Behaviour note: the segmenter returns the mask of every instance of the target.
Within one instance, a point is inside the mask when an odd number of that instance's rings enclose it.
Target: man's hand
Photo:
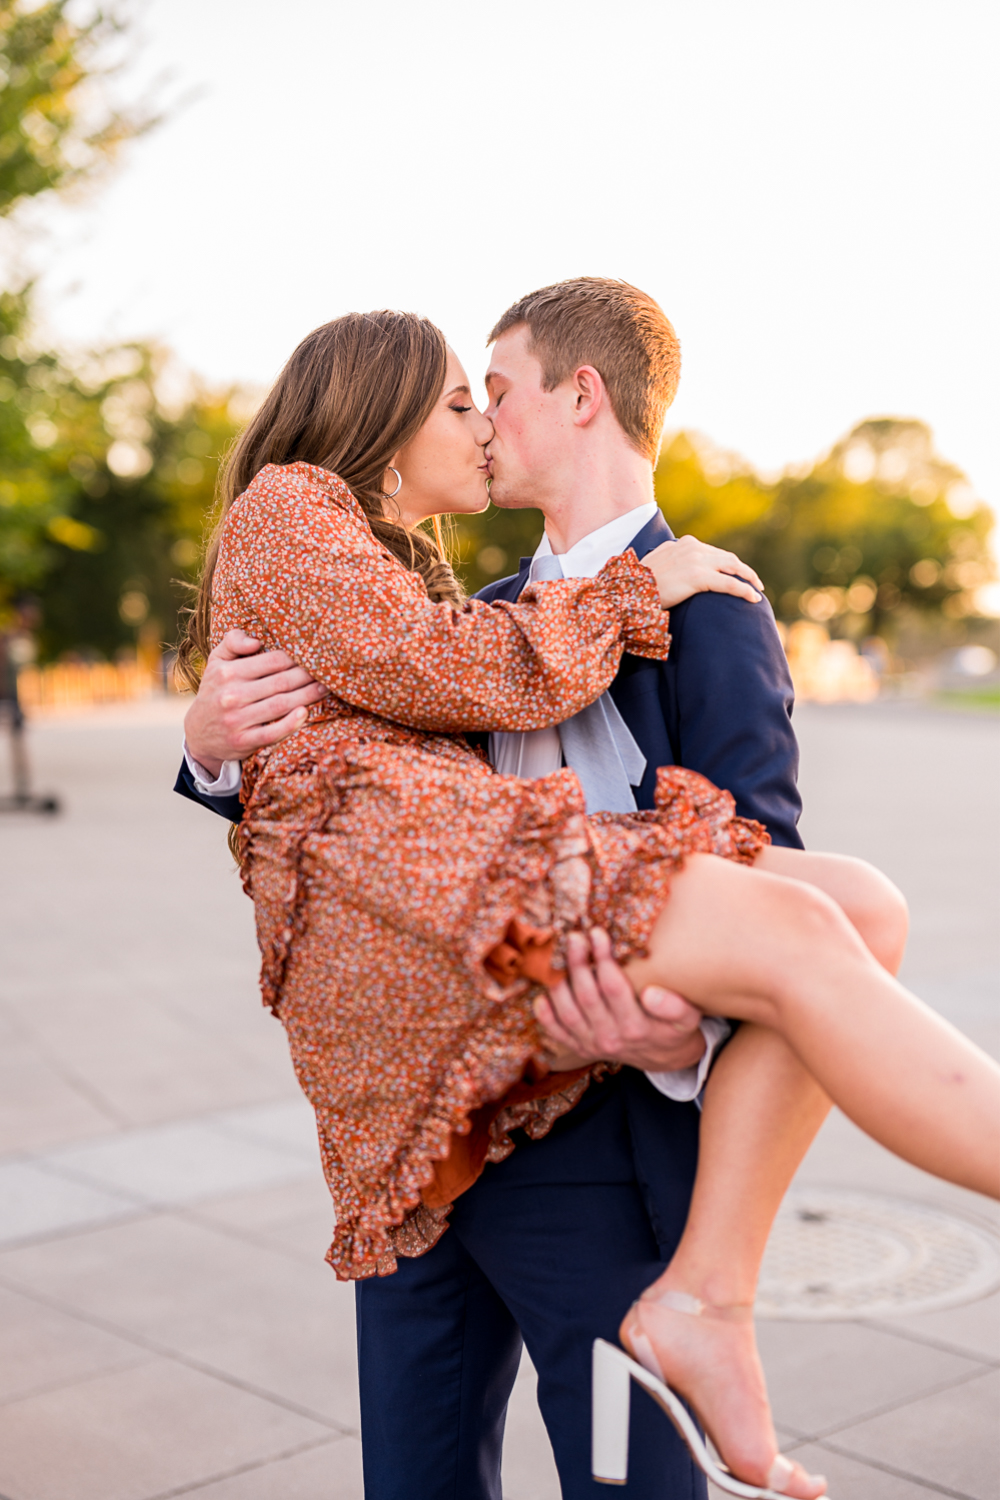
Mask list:
[[[306,718],[308,706],[325,697],[329,691],[283,651],[260,652],[260,642],[241,630],[230,630],[209,656],[197,696],[185,716],[185,738],[190,755],[212,775],[217,777],[225,760],[244,760],[255,751],[279,742],[301,727]]]
[[[709,591],[727,593],[758,604],[763,596],[764,587],[758,575],[735,554],[702,542],[692,536],[685,536],[679,540],[665,542],[645,555],[640,561],[653,572],[663,607],[669,608],[700,592]]]
[[[610,939],[603,930],[594,928],[589,939],[578,933],[570,933],[567,942],[568,978],[535,1002],[535,1014],[559,1055],[575,1055],[581,1062],[601,1060],[618,1061],[648,1072],[672,1072],[696,1065],[705,1052],[705,1040],[700,1030],[701,1013],[679,995],[656,986],[647,987],[638,998],[624,972],[612,957]]]

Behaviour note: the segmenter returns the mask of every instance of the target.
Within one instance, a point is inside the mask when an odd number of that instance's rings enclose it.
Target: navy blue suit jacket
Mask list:
[[[609,691],[648,763],[636,800],[640,808],[652,808],[657,766],[678,765],[693,769],[734,795],[738,814],[764,822],[775,845],[803,847],[796,827],[802,806],[796,785],[798,750],[791,724],[793,688],[771,609],[766,599],[756,605],[729,595],[702,592],[671,609],[671,648],[666,662],[626,655]],[[243,811],[239,796],[209,797],[197,792],[185,762],[174,790],[236,822]],[[519,573],[489,585],[480,592],[479,599],[515,601],[527,583],[530,558],[522,558]],[[639,558],[674,536],[659,512],[635,537],[630,545]]]
[[[802,808],[796,784],[798,750],[791,724],[793,687],[771,609],[766,599],[756,605],[727,594],[699,593],[670,611],[671,648],[666,662],[626,655],[609,691],[648,764],[635,798],[639,809],[652,808],[657,766],[678,765],[698,772],[734,795],[738,814],[764,822],[776,845],[802,848],[796,825]],[[522,558],[518,574],[487,586],[479,595],[480,599],[515,601],[527,583],[531,558]],[[629,544],[639,558],[674,536],[659,512]]]

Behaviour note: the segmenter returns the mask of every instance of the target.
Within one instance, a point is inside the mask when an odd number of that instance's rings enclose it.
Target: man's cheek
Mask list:
[[[513,462],[523,464],[528,460],[530,444],[530,434],[525,423],[515,415],[507,415],[502,422],[498,421],[496,425],[497,436],[502,444],[508,463]]]

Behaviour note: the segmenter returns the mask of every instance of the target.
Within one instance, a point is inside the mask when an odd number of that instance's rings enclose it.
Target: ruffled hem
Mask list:
[[[589,849],[581,788],[573,772],[565,771],[524,785],[519,810],[507,831],[501,856],[486,870],[470,904],[475,917],[458,941],[468,982],[492,1006],[521,1006],[522,1023],[503,1049],[494,1034],[468,1040],[462,1056],[454,1061],[414,1139],[401,1150],[381,1190],[346,1214],[340,1214],[327,1259],[340,1279],[351,1280],[395,1271],[397,1257],[424,1254],[444,1233],[450,1205],[431,1209],[422,1202],[421,1193],[433,1180],[435,1164],[448,1156],[452,1135],[468,1133],[472,1113],[484,1104],[501,1098],[520,1080],[530,1059],[544,1052],[544,1041],[529,1003],[538,987],[524,978],[505,986],[491,979],[483,966],[487,954],[499,943],[514,918],[528,912],[547,926],[556,923],[562,932],[583,922],[591,878],[585,857]],[[518,1127],[538,1139],[579,1100],[593,1076],[602,1076],[608,1064],[596,1062],[577,1086],[503,1110],[492,1131],[491,1159],[501,1160],[515,1148],[508,1132]]]
[[[561,948],[567,931],[599,921],[609,928],[618,961],[645,953],[651,929],[668,896],[670,880],[689,852],[706,852],[749,865],[770,839],[762,825],[736,816],[734,798],[694,772],[675,767],[659,769],[654,812],[582,816],[582,793],[573,773],[564,771],[533,783],[516,825],[511,829],[501,863],[487,872],[476,906],[478,916],[462,941],[470,979],[489,999],[508,1005],[534,997],[540,987],[523,977],[504,987],[489,978],[482,966],[486,956],[508,930],[512,918],[523,917],[554,934],[556,967],[565,966]],[[341,1280],[393,1273],[398,1258],[425,1254],[445,1232],[451,1205],[428,1208],[420,1192],[434,1179],[434,1164],[447,1158],[452,1133],[466,1134],[472,1112],[486,1102],[501,1098],[520,1078],[531,1056],[543,1049],[531,1009],[525,1005],[525,1033],[498,1064],[495,1039],[488,1040],[489,1058],[470,1047],[455,1064],[414,1141],[400,1153],[383,1190],[339,1222],[327,1258]],[[592,1080],[607,1071],[608,1063],[598,1063],[563,1092],[505,1107],[493,1122],[488,1160],[501,1161],[516,1148],[510,1132],[522,1128],[533,1140],[544,1136],[559,1117],[574,1107]],[[626,837],[625,861],[614,879],[615,857],[600,829]]]
[[[462,909],[450,918],[453,937],[439,934],[420,982],[447,972],[452,991],[469,996],[468,1007],[441,1014],[455,1034],[457,1050],[423,1105],[414,1100],[416,1119],[403,1136],[369,1116],[355,1116],[324,1086],[308,1090],[317,1112],[325,1169],[339,1220],[327,1258],[341,1280],[391,1273],[399,1256],[423,1254],[447,1228],[448,1205],[430,1208],[420,1196],[448,1155],[453,1134],[468,1134],[473,1111],[506,1095],[544,1044],[530,1005],[539,987],[525,975],[500,984],[483,965],[516,920],[552,937],[554,967],[564,967],[563,944],[567,931],[597,924],[607,927],[619,960],[642,953],[676,870],[688,853],[702,851],[748,863],[769,839],[760,825],[736,817],[733,798],[690,770],[660,768],[654,812],[585,816],[581,786],[570,770],[524,784],[484,774],[482,786],[489,807],[502,816],[502,833],[463,891]],[[310,939],[310,891],[316,891],[315,840],[337,816],[344,753],[330,747],[320,756],[304,745],[281,756],[280,774],[247,779],[250,796],[242,829],[244,885],[255,901],[262,958],[261,986],[265,1002],[281,1015],[288,960],[297,941]],[[490,1148],[494,1161],[510,1153],[515,1128],[539,1138],[575,1103],[603,1064],[596,1064],[576,1087],[499,1112]],[[297,1067],[311,1065],[300,1040],[292,1042]],[[357,1076],[366,1076],[364,1048],[357,1055]],[[287,1020],[297,1037],[304,1024],[297,1014]],[[363,752],[380,758],[381,746]]]

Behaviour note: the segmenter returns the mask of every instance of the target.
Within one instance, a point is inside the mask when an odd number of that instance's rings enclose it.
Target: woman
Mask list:
[[[754,597],[753,575],[730,556],[693,544],[667,544],[639,564],[631,553],[612,560],[597,578],[532,586],[517,605],[465,603],[438,547],[416,525],[444,511],[480,510],[487,500],[483,448],[490,434],[440,333],[421,319],[390,313],[341,318],[305,339],[236,447],[225,476],[222,530],[209,558],[193,632],[199,650],[234,626],[289,652],[332,690],[296,736],[247,764],[240,836],[245,883],[256,904],[265,996],[285,1022],[300,1082],[314,1105],[339,1223],[329,1259],[344,1278],[392,1271],[397,1254],[419,1254],[443,1234],[448,1206],[490,1155],[506,1155],[514,1126],[538,1133],[576,1102],[600,1064],[546,1071],[531,1001],[560,968],[567,933],[599,923],[639,987],[655,983],[682,993],[703,1009],[753,1022],[731,1047],[706,1104],[705,1129],[733,1130],[726,1102],[759,1090],[768,1057],[751,1052],[762,1026],[863,1128],[910,1160],[982,1191],[994,1191],[996,1069],[972,1047],[892,982],[861,938],[892,965],[902,909],[885,881],[858,863],[770,848],[762,828],[733,816],[732,799],[689,771],[661,770],[657,813],[585,817],[579,785],[568,770],[532,783],[495,775],[461,736],[469,730],[531,730],[567,719],[608,687],[623,652],[664,657],[669,646],[666,606],[705,586]],[[663,1284],[666,1297],[638,1303],[622,1333],[645,1364],[666,1370],[676,1320],[689,1320],[690,1371],[673,1377],[706,1418],[722,1453],[748,1478],[806,1498],[823,1488],[777,1454],[747,1330],[724,1308],[708,1335],[688,1314],[717,1298]],[[718,1401],[698,1362],[720,1329],[733,1330],[740,1389]],[[732,1258],[732,1245],[715,1244],[716,1263]]]

